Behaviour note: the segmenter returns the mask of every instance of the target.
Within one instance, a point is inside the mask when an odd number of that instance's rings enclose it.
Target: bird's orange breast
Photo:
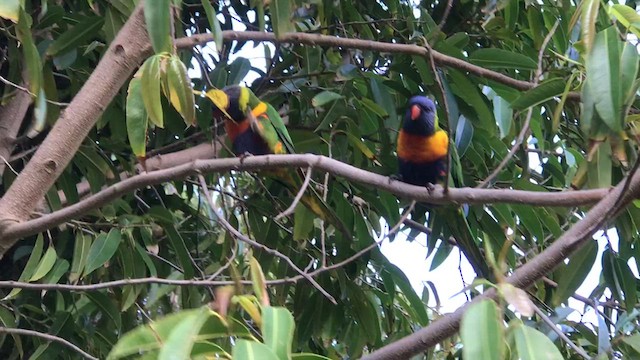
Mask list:
[[[397,142],[397,156],[403,160],[418,163],[427,163],[436,161],[446,156],[448,152],[449,139],[447,133],[441,129],[430,136],[426,136],[413,134],[400,130]]]
[[[227,135],[232,143],[234,142],[237,136],[243,133],[249,129],[250,125],[249,120],[244,120],[237,123],[230,119],[225,119],[225,128]]]

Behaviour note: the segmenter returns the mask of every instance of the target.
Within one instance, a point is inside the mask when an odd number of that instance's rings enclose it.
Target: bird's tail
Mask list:
[[[458,246],[469,262],[478,276],[490,280],[494,279],[493,273],[490,269],[480,249],[473,236],[469,225],[460,207],[443,207],[439,212],[446,220],[446,224],[451,234],[456,241]]]
[[[338,216],[332,208],[331,209],[312,185],[309,185],[304,194],[299,201],[308,208],[313,213],[324,221],[334,226],[345,236],[349,239],[351,239],[351,234],[342,220]],[[288,187],[293,194],[295,196],[301,188],[303,183],[301,172],[294,174],[290,171],[286,171],[281,178],[288,186]]]

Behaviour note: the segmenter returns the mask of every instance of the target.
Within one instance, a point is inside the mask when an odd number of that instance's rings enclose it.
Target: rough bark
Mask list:
[[[0,201],[0,234],[7,225],[26,220],[70,161],[86,136],[104,110],[139,64],[150,51],[150,47],[145,25],[141,2],[116,37],[87,81],[60,117],[30,161]],[[15,241],[2,241],[0,245],[0,254],[15,243]]]
[[[12,152],[14,148],[14,143],[21,125],[31,102],[31,97],[28,93],[21,91],[17,91],[12,99],[4,106],[0,106],[0,177],[3,174]]]

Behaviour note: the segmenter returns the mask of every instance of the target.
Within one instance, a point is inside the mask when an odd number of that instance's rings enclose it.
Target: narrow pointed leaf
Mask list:
[[[513,102],[511,104],[512,108],[516,110],[522,110],[539,104],[563,93],[566,83],[565,79],[555,78],[543,82],[536,87],[529,90],[524,93]]]
[[[42,255],[44,239],[42,234],[39,234],[34,245],[33,249],[31,250],[31,254],[18,280],[19,282],[24,282],[31,278],[35,271],[40,261]],[[12,290],[9,294],[1,300],[7,300],[11,299],[17,295],[21,290],[17,288]]]
[[[171,17],[170,0],[153,0],[153,1],[144,1],[144,12],[147,29],[153,48],[156,54],[167,52],[172,52],[171,31]]]
[[[148,116],[152,123],[161,128],[164,127],[163,113],[161,101],[161,72],[162,62],[166,61],[166,57],[155,55],[146,60],[142,67],[141,86],[141,94]]]
[[[289,32],[293,32],[295,30],[293,24],[291,20],[292,11],[291,0],[273,0],[270,4],[271,19],[274,31],[276,38],[279,38],[285,34]]]
[[[95,270],[102,266],[113,257],[122,239],[121,236],[120,230],[116,229],[112,229],[108,234],[101,233],[94,241],[89,251],[87,262],[84,273],[85,277],[90,274]]]
[[[463,355],[465,359],[491,360],[496,359],[502,359],[505,351],[504,331],[497,306],[495,302],[491,300],[484,300],[470,306],[465,312],[461,323],[460,332],[463,344]]]
[[[609,15],[613,17],[624,26],[634,33],[636,36],[640,37],[640,14],[637,13],[635,9],[623,4],[615,4],[610,6],[608,11]],[[598,1],[592,0],[592,1],[600,3]]]
[[[584,0],[582,4],[581,31],[582,37],[582,41],[586,50],[587,55],[588,54],[594,42],[596,34],[596,23],[599,9],[600,1],[598,0]]]
[[[166,82],[168,89],[170,102],[183,118],[187,125],[195,125],[195,108],[193,92],[187,73],[187,69],[178,56],[173,55],[168,60],[168,66],[166,72]]]
[[[280,359],[290,359],[291,355],[291,347],[293,339],[295,325],[293,317],[289,311],[285,308],[279,307],[271,307],[269,306],[264,308],[262,313],[263,317],[262,332],[264,342],[276,355]]]
[[[553,342],[546,336],[537,330],[527,326],[520,324],[513,328],[513,333],[516,345],[516,349],[520,359],[525,360],[562,360],[563,357]]]
[[[202,0],[202,4],[209,22],[211,32],[212,32],[215,45],[218,52],[222,51],[223,45],[222,31],[219,20],[216,15],[217,15],[214,9],[209,0]]]
[[[49,247],[40,261],[34,273],[28,281],[36,281],[44,277],[53,267],[55,263],[57,258],[57,254],[55,249],[53,246],[49,246]]]
[[[323,91],[314,96],[311,102],[313,107],[321,107],[326,104],[336,100],[344,97],[340,94],[330,91]]]
[[[86,264],[92,240],[92,237],[79,231],[75,239],[74,246],[74,251],[71,269],[69,276],[69,282],[75,283],[79,279]]]
[[[130,82],[128,90],[126,108],[126,123],[129,142],[133,152],[138,157],[144,157],[146,154],[146,143],[148,123],[148,116],[144,104],[141,91],[141,82],[139,78],[133,78]]]
[[[620,62],[622,51],[622,42],[619,40],[617,31],[615,27],[609,27],[609,28],[597,34],[594,43],[590,56],[587,59],[586,66],[588,83],[594,96],[596,109],[600,117],[609,128],[613,131],[621,131],[622,127],[622,114],[624,98],[620,81],[621,74],[620,69]]]
[[[104,24],[104,17],[91,16],[84,19],[78,23],[61,35],[51,44],[47,50],[47,55],[52,56],[60,55],[79,46],[84,45],[92,38],[97,36],[97,34]]]
[[[244,339],[240,339],[234,347],[232,360],[280,360],[276,354],[267,346],[261,343]]]
[[[469,57],[469,61],[484,68],[499,69],[508,69],[535,70],[537,67],[537,62],[533,59],[525,55],[501,49],[493,48],[486,48],[474,51]]]

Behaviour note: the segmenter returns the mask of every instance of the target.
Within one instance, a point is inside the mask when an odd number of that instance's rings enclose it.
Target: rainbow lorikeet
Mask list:
[[[446,163],[448,154],[449,141],[448,134],[439,127],[435,104],[428,98],[424,96],[414,96],[409,100],[397,141],[397,151],[399,166],[399,179],[404,182],[419,186],[427,186],[443,181],[447,173]],[[446,207],[438,207],[438,215],[443,215],[450,232],[456,240],[458,245],[478,275],[490,279],[492,275],[473,237],[468,223],[460,208]],[[423,204],[418,204],[412,216],[422,217],[428,208]]]
[[[232,146],[232,150],[236,156],[278,154],[290,154],[295,153],[293,143],[282,118],[271,104],[262,101],[248,88],[234,85],[228,86],[221,90],[215,89],[207,91],[205,95],[213,102],[216,111],[222,112],[225,120],[225,129]],[[350,233],[334,211],[324,202],[313,186],[308,186],[308,192],[303,195],[300,201],[312,212],[323,220],[333,225],[349,238]],[[300,170],[277,169],[266,172],[285,184],[291,193],[297,194],[302,185],[304,176]]]

